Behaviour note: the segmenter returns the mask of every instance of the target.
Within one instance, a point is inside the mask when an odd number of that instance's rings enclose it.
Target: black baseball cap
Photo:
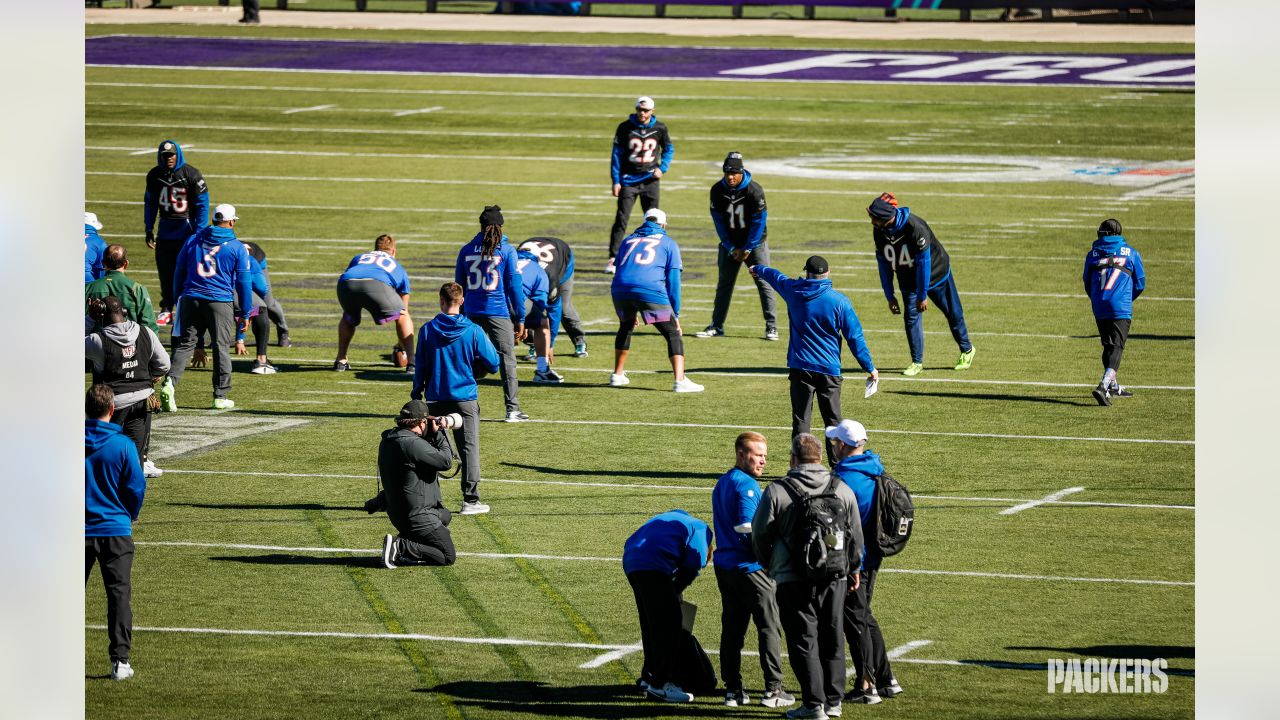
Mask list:
[[[424,400],[411,400],[404,405],[399,413],[399,418],[403,420],[419,420],[424,419],[430,416],[428,405]]]
[[[740,173],[744,172],[744,166],[741,153],[737,152],[729,152],[723,163],[722,170],[725,173]]]
[[[1108,219],[1101,223],[1097,231],[1099,237],[1122,235],[1122,225],[1117,219]]]
[[[821,256],[815,255],[808,258],[804,266],[804,270],[807,274],[816,275],[825,274],[829,272],[829,266],[827,260]]]
[[[500,226],[504,225],[504,219],[499,205],[486,206],[479,217],[479,221],[482,228],[491,225],[496,225]]]
[[[882,196],[877,198],[867,207],[867,212],[871,219],[876,221],[885,222],[890,221],[896,217],[896,208],[887,200]]]

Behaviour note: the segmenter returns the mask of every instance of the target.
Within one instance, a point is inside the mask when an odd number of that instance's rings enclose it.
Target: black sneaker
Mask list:
[[[1111,406],[1111,394],[1105,385],[1100,384],[1091,393],[1099,405],[1104,406]]]
[[[382,559],[384,567],[388,569],[395,569],[397,566],[396,562],[398,553],[398,539],[387,533],[384,537]]]
[[[277,347],[289,348],[293,345],[290,339],[288,331],[278,331]]]
[[[856,687],[844,696],[844,701],[854,704],[879,704],[882,700],[875,687],[861,688]]]
[[[890,684],[876,688],[878,693],[883,698],[892,698],[903,693],[903,689],[896,679],[892,677],[889,683]]]
[[[1114,398],[1116,397],[1121,398],[1128,398],[1133,397],[1133,393],[1126,388],[1114,384],[1109,390],[1110,395]]]
[[[349,364],[347,360],[336,360],[333,367],[333,371],[338,372],[344,372],[349,370],[350,368]]]

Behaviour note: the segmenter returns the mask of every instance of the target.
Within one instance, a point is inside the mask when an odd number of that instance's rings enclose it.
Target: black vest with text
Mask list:
[[[132,344],[121,345],[107,337],[100,331],[96,333],[100,336],[104,352],[104,365],[101,373],[94,373],[94,382],[107,384],[118,395],[140,391],[151,387],[150,360],[153,351],[150,337],[145,328],[140,326],[138,336]]]

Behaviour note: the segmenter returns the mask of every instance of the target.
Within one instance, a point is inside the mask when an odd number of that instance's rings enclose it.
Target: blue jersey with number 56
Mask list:
[[[377,279],[389,285],[400,295],[410,294],[410,282],[406,272],[393,256],[384,251],[371,251],[353,257],[345,272],[340,276],[339,280],[358,279]]]
[[[523,322],[525,315],[525,301],[522,278],[517,268],[517,252],[505,235],[491,254],[485,257],[483,250],[483,233],[479,233],[461,248],[456,261],[455,281],[465,289],[463,311],[467,316],[481,315],[488,316],[511,317],[518,322]]]
[[[637,231],[622,241],[615,259],[616,272],[612,284],[612,296],[616,299],[639,300],[657,304],[669,304],[678,316],[680,308],[680,274],[682,270],[682,261],[678,246],[659,224],[647,220]]]

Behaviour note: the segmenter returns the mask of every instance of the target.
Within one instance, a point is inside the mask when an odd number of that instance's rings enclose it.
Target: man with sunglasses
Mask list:
[[[635,112],[616,128],[611,159],[612,194],[617,200],[617,212],[611,231],[609,247],[609,262],[604,270],[612,275],[615,271],[615,258],[629,225],[630,213],[638,197],[645,212],[659,207],[659,180],[668,170],[675,151],[667,127],[654,116],[655,101],[649,96],[641,96],[636,100]]]

